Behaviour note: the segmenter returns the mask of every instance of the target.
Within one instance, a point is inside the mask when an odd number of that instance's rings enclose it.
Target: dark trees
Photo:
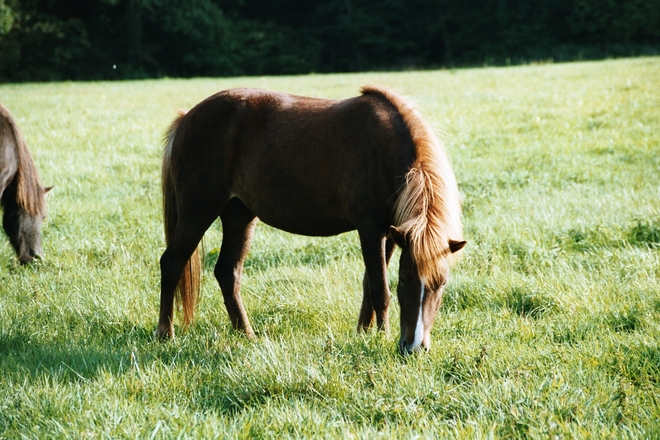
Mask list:
[[[566,60],[659,53],[660,49],[660,0],[454,0],[227,0],[0,0],[0,81],[135,78],[165,76],[216,76],[326,72],[515,63],[543,59]]]

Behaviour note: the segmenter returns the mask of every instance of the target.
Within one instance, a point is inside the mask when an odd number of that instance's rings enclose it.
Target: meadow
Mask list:
[[[49,214],[43,228],[44,261],[20,267],[4,234],[0,241],[0,438],[660,438],[660,57],[594,62],[453,70],[270,77],[171,79],[119,82],[1,84],[0,98],[19,123],[46,185],[56,185],[48,197]],[[221,224],[215,224],[204,237],[204,275],[196,323],[168,344],[153,340],[159,301],[159,258],[164,249],[161,213],[160,172],[163,134],[179,108],[188,108],[220,89],[248,86],[326,98],[354,97],[364,82],[389,86],[412,98],[448,148],[464,201],[463,219],[468,243],[462,261],[454,268],[435,324],[431,352],[402,359],[395,350],[399,332],[397,300],[393,299],[391,333],[355,333],[364,269],[356,232],[323,239],[294,236],[259,223],[244,273],[243,298],[258,339],[251,343],[232,329],[212,270],[222,238]],[[396,253],[390,265],[390,286],[395,292],[398,261]]]

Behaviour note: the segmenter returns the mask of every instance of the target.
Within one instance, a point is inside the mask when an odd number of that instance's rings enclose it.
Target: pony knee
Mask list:
[[[378,292],[381,294],[373,294],[375,293],[372,289],[371,294],[371,303],[373,308],[377,313],[381,312],[385,312],[389,309],[390,301],[391,296],[387,290],[382,292]]]

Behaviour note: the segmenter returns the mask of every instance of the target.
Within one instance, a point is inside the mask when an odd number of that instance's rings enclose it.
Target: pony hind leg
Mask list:
[[[173,316],[175,291],[186,269],[186,265],[199,266],[199,255],[196,255],[198,245],[204,234],[216,217],[215,215],[199,213],[200,215],[189,215],[179,218],[172,234],[166,249],[160,259],[161,279],[161,288],[159,320],[155,336],[160,339],[170,339],[174,338]],[[197,290],[199,282],[199,271],[194,269],[190,275],[192,279],[184,280],[192,286],[180,286],[180,289]],[[184,316],[192,318],[194,305],[181,298],[184,309]],[[185,318],[185,325],[190,319]]]
[[[362,330],[365,331],[373,326],[374,322],[376,319],[376,311],[374,308],[372,300],[372,295],[369,282],[368,272],[366,270],[363,279],[363,298],[358,323],[358,331]],[[392,239],[388,238],[385,245],[385,266],[387,267],[391,258],[395,248],[395,244]],[[376,302],[385,303],[384,299]]]
[[[370,228],[365,229],[358,229],[366,271],[363,283],[363,300],[358,321],[358,330],[365,330],[372,326],[374,317],[375,317],[378,330],[389,332],[389,324],[388,315],[390,300],[390,294],[387,279],[387,265],[393,251],[394,243],[387,239],[385,234]]]
[[[233,328],[243,332],[249,339],[253,339],[255,335],[243,305],[240,290],[244,262],[249,251],[257,221],[256,217],[239,199],[233,198],[223,209],[220,216],[223,228],[223,236],[220,254],[214,270],[215,276],[221,288],[226,308]]]

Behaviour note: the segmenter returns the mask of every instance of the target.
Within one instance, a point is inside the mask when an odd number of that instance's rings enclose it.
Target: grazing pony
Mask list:
[[[232,89],[217,93],[176,118],[167,132],[162,171],[165,234],[167,247],[160,260],[161,276],[160,314],[156,337],[173,338],[173,312],[175,292],[183,310],[184,327],[191,322],[199,290],[200,266],[198,243],[218,215],[223,223],[223,241],[214,273],[219,282],[231,323],[252,339],[254,335],[240,296],[241,275],[257,220],[288,232],[311,236],[329,236],[357,229],[366,268],[358,330],[376,325],[387,332],[390,295],[387,279],[387,265],[396,244],[402,248],[397,291],[401,309],[399,350],[404,354],[430,346],[430,332],[448,276],[450,260],[463,248],[460,199],[457,183],[444,148],[416,110],[396,93],[382,87],[364,86],[360,96],[344,100],[325,100],[254,89]]]
[[[25,142],[16,124],[6,107],[0,104],[0,203],[4,209],[3,227],[19,259],[22,264],[29,263],[36,257],[40,257],[42,252],[41,243],[41,224],[46,215],[45,194],[53,187],[43,188],[36,167]]]

